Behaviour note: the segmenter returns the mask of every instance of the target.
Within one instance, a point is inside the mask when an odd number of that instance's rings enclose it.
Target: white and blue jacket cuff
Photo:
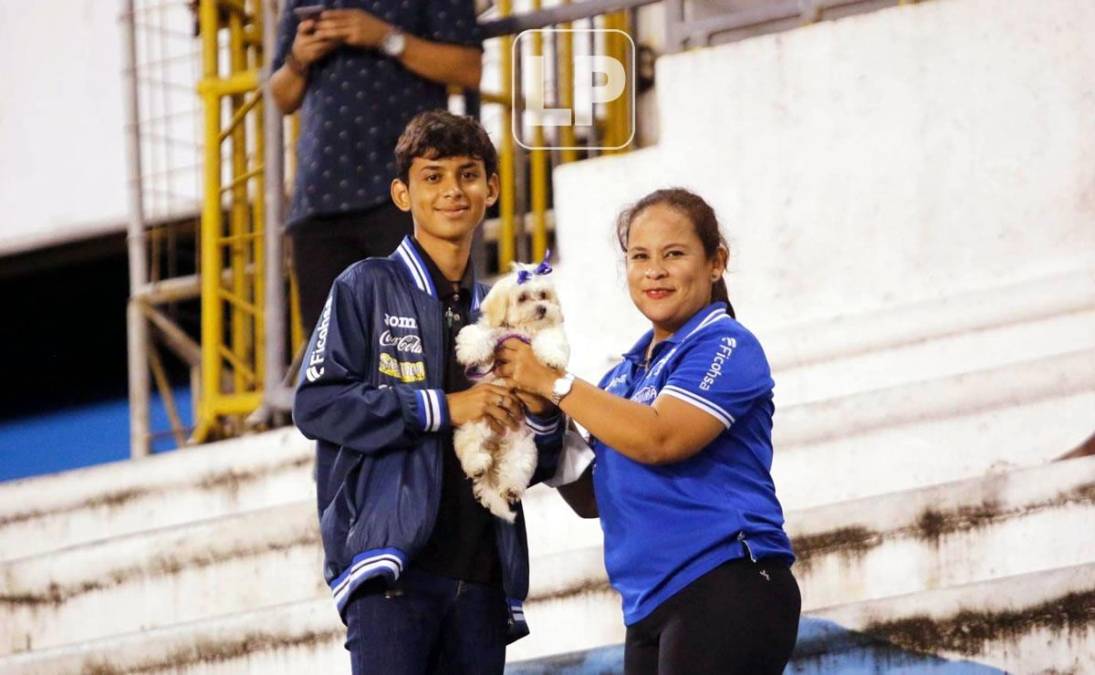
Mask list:
[[[419,431],[424,432],[436,432],[451,427],[451,422],[445,394],[442,389],[420,389],[414,391],[415,404],[414,409]]]
[[[565,422],[564,417],[557,408],[551,414],[544,416],[539,416],[530,414],[526,414],[525,419],[526,426],[533,431],[535,436],[551,436],[557,433]]]

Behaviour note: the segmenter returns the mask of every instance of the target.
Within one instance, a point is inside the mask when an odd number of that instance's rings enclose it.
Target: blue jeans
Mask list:
[[[410,569],[391,587],[385,587],[380,580],[366,584],[350,599],[345,611],[348,630],[346,647],[350,651],[353,675],[416,675],[437,674],[501,675],[504,670],[508,614],[504,593],[498,588],[441,577]]]

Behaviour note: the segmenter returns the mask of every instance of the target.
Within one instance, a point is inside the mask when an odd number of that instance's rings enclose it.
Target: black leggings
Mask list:
[[[747,557],[725,563],[697,579],[666,601],[645,618],[627,628],[624,661],[626,675],[780,674],[788,662],[796,640],[801,604],[798,585],[786,563],[770,558],[753,562]]]

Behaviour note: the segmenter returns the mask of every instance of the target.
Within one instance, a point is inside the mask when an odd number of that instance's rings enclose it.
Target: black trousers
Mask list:
[[[301,319],[305,330],[310,333],[315,327],[332,284],[336,277],[350,265],[367,257],[387,256],[393,252],[403,238],[414,230],[411,214],[403,212],[389,202],[368,210],[346,214],[316,217],[296,224],[289,230],[292,246],[292,262],[298,285],[301,310]]]
[[[786,563],[770,558],[753,562],[747,557],[725,563],[691,583],[656,609],[652,614],[627,628],[624,661],[626,675],[762,675],[783,673],[796,641],[801,605],[799,586]]]

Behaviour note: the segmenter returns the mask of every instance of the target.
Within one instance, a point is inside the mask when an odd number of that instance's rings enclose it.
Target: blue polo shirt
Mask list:
[[[672,396],[702,410],[723,424],[726,429],[699,453],[681,462],[657,466],[637,463],[597,440],[590,441],[595,454],[594,483],[605,543],[605,562],[610,581],[622,596],[625,624],[635,624],[684,587],[726,561],[744,556],[779,558],[794,562],[790,541],[783,529],[783,514],[770,473],[772,458],[773,382],[764,352],[754,335],[726,313],[724,303],[714,303],[693,316],[677,333],[655,346],[648,367],[643,360],[653,335],[649,331],[600,382],[601,389],[649,406],[660,396]]]
[[[310,218],[364,210],[390,201],[390,181],[395,178],[394,147],[406,124],[420,111],[448,108],[447,86],[423,78],[378,51],[341,46],[312,66],[301,110],[296,175],[287,224],[291,228]],[[273,69],[281,68],[291,48],[299,22],[292,10],[297,7],[320,4],[333,9],[362,9],[410,34],[432,41],[479,47],[481,40],[472,0],[286,0],[280,19]]]

